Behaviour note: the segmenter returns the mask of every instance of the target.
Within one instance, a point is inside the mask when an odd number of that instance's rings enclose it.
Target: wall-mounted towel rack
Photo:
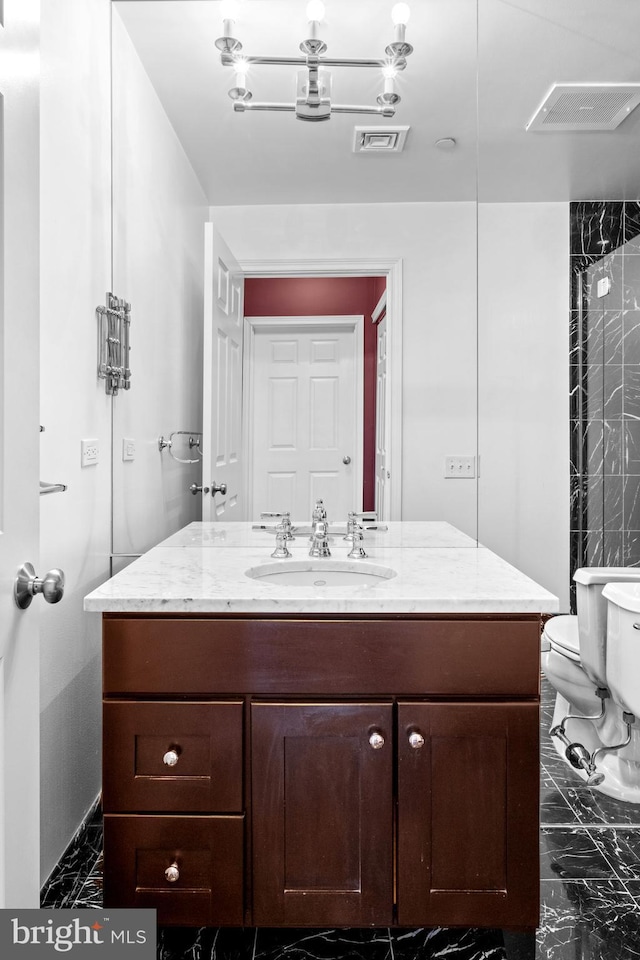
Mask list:
[[[198,463],[202,458],[202,452],[200,448],[202,434],[197,431],[189,431],[180,430],[171,432],[168,439],[163,436],[159,437],[158,442],[158,446],[161,453],[166,447],[174,460],[181,463],[189,464]],[[188,445],[190,449],[195,449],[198,455],[197,459],[186,459],[176,456],[173,451],[173,438],[177,436],[184,436],[188,437]]]
[[[98,377],[105,380],[106,394],[117,395],[119,389],[130,390],[131,372],[129,365],[130,342],[131,304],[117,297],[111,292],[106,293],[106,306],[100,305],[95,309],[98,322]]]

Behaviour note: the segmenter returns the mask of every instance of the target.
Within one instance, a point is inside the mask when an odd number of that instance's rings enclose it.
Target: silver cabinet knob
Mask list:
[[[419,749],[423,747],[425,742],[423,735],[416,731],[413,731],[409,736],[409,742],[410,746],[414,749]]]
[[[211,493],[214,497],[216,493],[220,493],[225,496],[227,492],[227,484],[223,482],[224,483],[217,483],[216,481],[212,481],[211,486]]]
[[[349,455],[345,455],[342,460],[343,464],[348,465],[351,463],[351,458]]]
[[[163,759],[163,763],[171,767],[175,766],[177,764],[179,757],[179,753],[176,749],[171,749],[164,754]]]
[[[385,742],[384,736],[378,731],[375,731],[370,735],[369,740],[370,746],[374,749],[380,749],[384,746]]]
[[[180,875],[177,863],[173,862],[165,871],[165,877],[168,882],[173,883],[178,880]]]
[[[199,491],[206,495],[209,491],[209,487],[207,487],[194,483],[190,485],[189,490],[195,496]]]
[[[47,603],[58,603],[64,595],[65,578],[63,572],[59,568],[50,569],[42,580],[36,576],[34,566],[27,561],[18,570],[14,585],[14,598],[17,605],[20,609],[26,609],[31,603],[34,596],[41,593]]]

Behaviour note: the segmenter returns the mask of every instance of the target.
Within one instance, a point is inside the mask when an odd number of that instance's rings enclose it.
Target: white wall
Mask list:
[[[201,514],[201,497],[188,493],[189,484],[201,481],[201,464],[177,464],[167,449],[160,453],[157,439],[177,430],[202,430],[203,235],[208,212],[203,192],[149,80],[116,10],[113,20],[114,253],[114,293],[132,303],[131,348],[132,390],[120,393],[114,400],[114,554],[143,552]],[[135,439],[137,459],[127,462],[122,459],[122,438]],[[182,459],[197,459],[198,453],[188,448],[188,437],[172,449]]]
[[[569,210],[568,203],[479,204],[479,444],[482,464],[479,491],[479,540],[561,598],[561,610],[569,611]]]
[[[68,491],[41,497],[41,574],[52,567],[62,567],[66,576],[65,597],[57,606],[39,604],[41,635],[41,877],[45,880],[100,790],[101,671],[100,622],[82,613],[83,596],[109,575],[110,519],[110,402],[96,376],[95,308],[110,285],[110,239],[109,0],[60,0],[42,5],[41,176],[41,423],[46,427],[40,438],[41,480],[68,483]],[[80,438],[98,439],[100,447],[100,464],[82,469],[80,463]]]
[[[211,218],[238,259],[312,259],[403,258],[403,352],[402,401],[403,407],[402,518],[418,520],[431,519],[448,520],[471,535],[476,536],[476,483],[472,480],[445,480],[443,463],[447,455],[476,454],[476,209],[474,203],[409,203],[231,207],[212,207]]]
[[[41,479],[69,484],[67,492],[41,497],[41,568],[62,567],[68,579],[64,599],[56,606],[41,605],[41,879],[48,877],[101,789],[101,618],[82,612],[83,597],[109,576],[111,543],[111,454],[112,402],[96,373],[97,342],[95,310],[111,289],[132,303],[132,390],[114,400],[114,541],[116,552],[141,552],[200,514],[200,501],[186,490],[201,470],[180,465],[158,451],[157,436],[175,429],[197,429],[201,423],[201,353],[203,298],[203,224],[208,215],[203,194],[115,12],[113,25],[116,62],[113,108],[117,118],[114,179],[114,268],[112,277],[110,0],[60,0],[42,6],[41,185],[41,423]],[[98,439],[101,461],[95,466],[81,468],[80,439]],[[121,462],[121,436],[137,439],[137,459],[132,463]]]

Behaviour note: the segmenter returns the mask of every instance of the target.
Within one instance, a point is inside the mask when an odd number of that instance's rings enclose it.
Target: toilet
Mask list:
[[[627,713],[640,720],[640,583],[627,583],[609,583],[602,592],[608,603],[607,655],[607,677],[612,697]]]
[[[640,623],[640,568],[593,567],[578,569],[573,577],[577,587],[577,616],[563,615],[548,620],[542,635],[542,669],[557,693],[550,732],[552,741],[560,757],[574,768],[586,783],[601,792],[628,802],[640,803],[640,724],[630,726],[624,719],[631,711],[619,693],[620,686],[611,687],[607,622],[611,603],[604,590],[635,590],[637,606],[634,621]],[[622,653],[617,653],[617,668],[628,683],[634,676],[635,664],[631,662],[625,668]],[[636,649],[640,659],[640,633],[630,626],[638,642]],[[618,644],[617,651],[625,645]]]

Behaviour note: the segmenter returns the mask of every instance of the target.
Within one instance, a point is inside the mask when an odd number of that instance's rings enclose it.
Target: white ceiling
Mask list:
[[[416,48],[398,82],[402,100],[393,119],[338,115],[323,123],[302,123],[291,113],[234,113],[227,91],[234,75],[221,64],[213,41],[222,33],[218,0],[116,0],[115,5],[211,204],[391,202],[459,200],[510,201],[629,199],[640,198],[640,106],[614,133],[526,133],[525,126],[554,82],[640,82],[640,0],[413,0],[406,37]],[[327,15],[321,34],[332,57],[381,58],[393,32],[389,12],[395,0],[325,0]],[[299,56],[298,43],[307,36],[306,0],[245,0],[235,31],[247,55]],[[355,125],[384,125],[411,125],[404,153],[387,155],[353,154],[352,146]],[[333,102],[373,104],[381,86],[378,70],[333,68]],[[294,101],[295,67],[252,66],[249,85],[256,100]],[[433,146],[442,137],[455,137],[457,149],[446,153]],[[118,118],[114,117],[114,138],[118,137]]]

